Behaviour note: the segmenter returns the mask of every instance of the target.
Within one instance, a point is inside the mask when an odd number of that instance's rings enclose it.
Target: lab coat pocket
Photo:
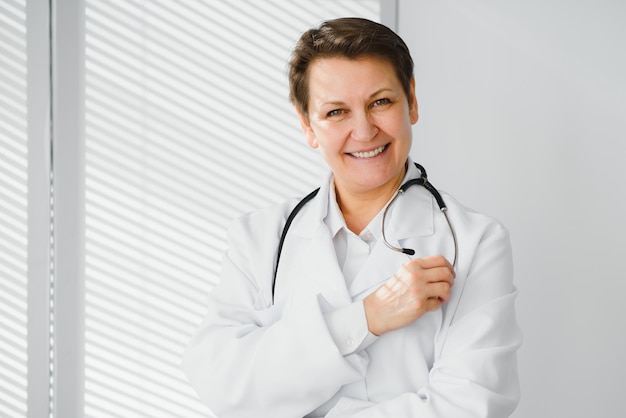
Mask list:
[[[307,300],[311,298],[311,295],[307,293],[308,289],[296,288],[281,293],[280,297],[276,298],[273,303],[268,303],[267,299],[260,291],[256,297],[254,307],[258,326],[262,327],[272,325],[279,321],[282,318],[290,317],[300,310]],[[324,299],[322,305],[329,305]]]

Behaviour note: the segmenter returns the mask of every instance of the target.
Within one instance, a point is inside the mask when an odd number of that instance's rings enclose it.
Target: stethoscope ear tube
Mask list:
[[[420,178],[410,180],[403,184],[399,189],[402,193],[411,186],[415,184],[421,185],[425,187],[433,196],[436,200],[440,210],[445,211],[447,208],[439,192],[428,180],[427,172],[423,166],[417,163],[414,163],[420,172],[421,173]]]
[[[456,269],[458,254],[458,243],[456,233],[454,228],[453,228],[447,212],[447,207],[444,206],[441,210],[444,215],[449,227],[451,233],[453,238],[454,248],[454,257],[452,265]]]
[[[441,211],[444,215],[448,224],[451,233],[453,238],[454,248],[454,257],[452,265],[456,268],[458,253],[458,243],[455,230],[452,225],[447,212],[447,207],[444,202],[440,194],[436,188],[426,180],[424,187],[431,192],[435,199]]]
[[[423,184],[423,185],[433,196],[437,202],[438,205],[441,211],[445,211],[447,210],[447,206],[446,206],[444,201],[437,189],[426,179],[425,180]]]
[[[287,232],[293,220],[297,214],[306,203],[316,196],[320,189],[321,188],[317,188],[302,199],[296,206],[289,215],[284,226],[279,243],[273,275],[272,288],[272,306],[274,303],[274,298],[276,281],[277,273],[279,262]]]
[[[408,248],[404,248],[396,247],[390,244],[387,240],[385,234],[385,221],[387,216],[387,212],[393,204],[397,198],[405,192],[407,188],[414,184],[423,184],[423,182],[419,182],[424,179],[422,178],[411,180],[402,185],[396,192],[385,208],[382,219],[382,224],[381,233],[384,244],[390,249],[394,251],[403,253],[407,255],[412,256],[415,254],[415,250]]]
[[[453,238],[454,248],[454,257],[452,265],[456,268],[458,253],[458,242],[455,230],[452,225],[447,212],[447,207],[442,197],[436,188],[425,178],[425,181],[423,185],[434,197],[441,211],[444,215],[449,227],[451,233]]]

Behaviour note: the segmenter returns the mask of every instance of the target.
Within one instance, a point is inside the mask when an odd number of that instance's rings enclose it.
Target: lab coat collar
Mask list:
[[[330,171],[325,175],[325,180],[320,187],[319,191],[313,200],[303,207],[301,212],[294,220],[289,232],[299,236],[311,238],[322,232],[322,228],[326,228],[324,222],[328,212],[328,205],[330,192],[332,173]]]
[[[385,222],[385,228],[387,239],[392,245],[396,245],[400,241],[411,237],[428,236],[434,234],[434,199],[430,192],[421,186],[412,186],[401,196],[394,202],[387,215]],[[408,169],[403,183],[411,179],[418,178],[422,175],[409,157],[408,164]]]
[[[325,218],[323,219],[329,230],[331,237],[334,239],[339,231],[344,228],[347,228],[346,224],[338,204],[336,200],[336,193],[334,183],[334,178],[331,176],[329,188],[328,209]]]

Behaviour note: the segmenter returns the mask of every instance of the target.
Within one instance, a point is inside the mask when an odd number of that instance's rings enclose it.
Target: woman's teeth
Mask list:
[[[351,153],[352,156],[359,158],[371,158],[376,156],[382,152],[385,148],[387,146],[382,146],[378,148],[371,151],[365,152],[359,152]]]

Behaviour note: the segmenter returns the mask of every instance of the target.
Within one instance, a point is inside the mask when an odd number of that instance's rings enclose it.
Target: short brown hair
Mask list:
[[[293,51],[289,65],[290,100],[303,114],[308,116],[308,71],[311,64],[315,59],[337,57],[343,57],[351,59],[357,59],[365,57],[373,57],[382,59],[392,65],[408,99],[411,97],[411,82],[414,64],[407,46],[403,40],[394,32],[384,25],[362,18],[340,18],[323,22],[318,29],[311,29],[302,34]]]

